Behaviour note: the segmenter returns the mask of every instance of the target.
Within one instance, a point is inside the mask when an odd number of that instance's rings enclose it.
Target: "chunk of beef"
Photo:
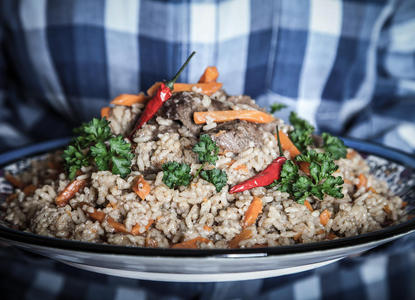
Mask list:
[[[244,95],[242,95],[238,96],[229,96],[226,100],[234,104],[239,104],[251,107],[252,109],[264,111],[262,108],[257,105],[251,97]]]
[[[162,107],[158,114],[163,117],[169,119],[179,121],[188,128],[191,133],[195,135],[195,136],[199,134],[202,127],[202,125],[198,125],[194,123],[193,116],[194,111],[218,110],[222,110],[226,109],[226,105],[219,101],[211,99],[211,105],[207,108],[202,104],[203,94],[184,92],[186,93],[175,93],[172,98],[165,102]]]
[[[262,140],[262,132],[261,127],[256,124],[243,121],[236,120],[219,124],[213,129],[206,132],[212,137],[218,146],[227,150],[235,153],[239,153],[243,151],[249,147],[252,147],[260,145]]]

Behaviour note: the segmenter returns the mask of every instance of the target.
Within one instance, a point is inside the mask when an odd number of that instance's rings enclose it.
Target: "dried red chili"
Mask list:
[[[260,187],[269,185],[280,178],[281,169],[286,160],[285,156],[280,156],[275,159],[262,171],[256,175],[247,180],[232,187],[229,191],[229,193],[236,193],[251,189],[256,187]],[[278,126],[277,128],[277,136],[280,155],[283,155],[283,153],[280,142],[279,135]]]
[[[165,83],[162,83],[158,89],[156,94],[147,104],[143,112],[138,120],[135,124],[133,129],[129,135],[129,139],[131,139],[136,131],[139,129],[154,116],[161,107],[164,102],[171,98],[173,89],[174,89],[174,84],[178,78],[181,73],[187,65],[196,52],[193,51],[179,70],[173,78],[173,79]]]

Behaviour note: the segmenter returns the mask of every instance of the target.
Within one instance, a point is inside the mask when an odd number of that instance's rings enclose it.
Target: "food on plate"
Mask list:
[[[370,174],[368,165],[359,153],[346,147],[340,139],[327,133],[317,136],[313,126],[293,112],[287,124],[277,117],[281,104],[270,107],[275,116],[260,107],[248,96],[230,96],[223,90],[216,67],[208,67],[196,84],[176,83],[177,78],[191,58],[193,53],[172,80],[164,83],[155,83],[147,92],[134,95],[122,94],[101,110],[102,119],[95,118],[76,129],[74,139],[65,150],[48,154],[46,158],[32,161],[32,166],[20,174],[7,174],[6,178],[14,187],[14,191],[3,204],[3,219],[14,228],[46,236],[100,243],[141,247],[210,248],[267,247],[336,239],[373,231],[402,220],[405,203],[388,189],[387,184]]]

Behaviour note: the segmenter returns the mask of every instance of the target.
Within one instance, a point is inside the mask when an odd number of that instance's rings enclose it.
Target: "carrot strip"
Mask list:
[[[211,240],[201,237],[196,237],[196,238],[179,243],[172,245],[171,249],[172,248],[183,249],[194,249],[198,248],[198,243],[209,243],[210,241]]]
[[[338,238],[338,236],[332,232],[330,232],[327,236],[327,238],[330,240],[334,240],[332,239]]]
[[[116,105],[128,106],[132,106],[134,104],[141,103],[145,103],[150,97],[145,95],[144,93],[140,93],[138,94],[121,94],[112,100],[110,103]]]
[[[86,182],[86,180],[73,180],[61,191],[57,197],[56,196],[55,202],[57,206],[64,206],[68,203],[71,198],[73,198],[75,194],[85,186]]]
[[[258,123],[268,123],[274,121],[274,117],[267,113],[261,111],[253,110],[230,110],[228,111],[214,111],[194,112],[193,118],[196,124],[201,124],[206,123],[207,117],[211,118],[214,122],[224,122],[236,120],[244,120],[249,122]]]
[[[140,231],[141,226],[138,224],[136,224],[132,227],[131,232],[133,235],[137,235],[141,234]],[[148,230],[154,222],[154,220],[152,219],[150,219],[145,227],[145,231],[143,232],[148,231]]]
[[[146,197],[150,192],[151,188],[149,183],[145,180],[143,176],[140,175],[134,180],[133,187],[132,187],[135,193],[136,193],[143,201]]]
[[[178,83],[174,84],[174,88],[173,92],[177,92],[192,91],[194,87],[198,89],[201,89],[203,94],[205,94],[209,96],[213,94],[222,88],[222,83],[212,82],[208,83],[198,83],[194,84],[182,83]]]
[[[102,107],[100,112],[101,118],[104,118],[104,116],[107,120],[109,117],[109,116],[111,109],[110,107]]]
[[[222,88],[222,83],[212,82],[208,82],[210,83],[198,83],[194,84],[182,83],[176,83],[174,84],[173,93],[178,92],[182,92],[187,91],[189,92],[193,90],[193,87],[195,87],[202,90],[202,94],[203,93],[209,96],[216,92],[217,91]],[[147,90],[147,94],[150,96],[154,96],[157,92],[157,91],[161,84],[161,82],[156,82]]]
[[[88,212],[87,210],[88,215],[93,219],[100,222],[103,222],[106,216],[106,214],[104,212],[100,211],[98,211],[94,209],[94,211],[92,212]]]
[[[122,224],[116,221],[111,217],[109,217],[108,216],[107,221],[111,227],[113,227],[116,232],[126,233],[128,234],[131,232],[128,232],[124,224]]]
[[[300,232],[296,234],[293,238],[295,241],[299,241],[300,237],[301,239],[302,233],[303,232]]]
[[[295,158],[297,156],[301,154],[301,153],[298,149],[286,134],[281,130],[279,130],[280,139],[281,143],[281,148],[282,146],[283,150],[287,150],[290,154],[291,158]],[[282,153],[279,155],[283,155]]]
[[[243,223],[243,227],[247,227],[253,225],[256,221],[258,217],[258,216],[262,211],[263,206],[262,199],[258,197],[254,196],[254,197],[246,212],[245,213]]]
[[[204,225],[203,228],[205,231],[211,231],[212,229],[212,228],[206,225]]]
[[[248,169],[246,165],[244,164],[242,164],[237,166],[233,169],[238,170],[242,170],[246,172],[248,172]]]
[[[376,194],[377,193],[375,189],[373,187],[369,187],[368,190],[372,191],[371,192]]]
[[[326,208],[320,215],[320,223],[324,226],[326,226],[331,216],[330,210],[329,212]]]
[[[14,187],[22,189],[24,186],[22,182],[17,178],[9,173],[6,173],[4,176],[6,180],[14,186]]]
[[[253,235],[252,231],[248,229],[244,229],[241,233],[237,235],[230,241],[229,242],[228,246],[233,249],[234,248],[238,248],[241,241],[251,238]]]
[[[387,205],[386,204],[383,208],[384,211],[389,215],[393,214],[392,213],[392,212],[389,206]]]
[[[313,209],[311,205],[307,199],[306,201],[305,199],[304,204],[308,209],[310,212],[313,212]]]
[[[362,187],[366,187],[367,185],[367,177],[362,173],[360,173],[358,177],[359,179],[359,183],[357,184],[357,188],[360,189]]]
[[[32,195],[37,188],[35,185],[31,184],[29,185],[25,187],[24,186],[23,192],[26,196],[31,195]]]
[[[203,74],[200,78],[198,82],[199,83],[205,83],[216,82],[217,79],[219,75],[217,68],[214,66],[210,66],[206,68]]]
[[[357,153],[355,150],[350,150],[352,151],[347,152],[346,157],[347,159],[351,159],[355,157]]]

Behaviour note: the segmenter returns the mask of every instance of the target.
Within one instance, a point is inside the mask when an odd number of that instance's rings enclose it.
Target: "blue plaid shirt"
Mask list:
[[[275,102],[287,104],[288,108],[277,115],[285,117],[289,110],[295,110],[319,129],[341,135],[374,140],[413,153],[415,146],[415,1],[383,0],[349,1],[331,0],[303,0],[155,1],[120,1],[114,0],[100,1],[2,0],[0,6],[0,152],[38,141],[69,135],[73,127],[99,114],[99,109],[120,93],[135,93],[147,89],[153,82],[171,77],[192,50],[197,50],[197,55],[179,79],[183,82],[196,82],[207,65],[216,65],[220,73],[219,79],[230,94],[247,94],[255,97],[260,105],[266,106]],[[415,297],[414,238],[405,241],[413,246],[406,252],[385,248],[370,259],[352,259],[304,274],[241,284],[234,290],[229,283],[211,285],[217,294],[237,298],[247,288],[273,300],[280,295],[298,299],[328,298],[343,292],[356,298],[385,299],[397,292],[407,291],[410,297]],[[23,294],[30,295],[30,291],[42,289],[50,295],[63,295],[63,291],[73,293],[87,283],[74,276],[61,275],[47,260],[44,265],[34,263],[40,259],[20,261],[17,257],[12,268],[0,268],[1,273],[18,280],[14,275],[23,266],[31,266],[31,271],[26,273],[29,282],[21,280]],[[134,284],[121,287],[123,292],[97,293],[102,297],[112,295],[124,300],[134,292],[145,294],[146,289]],[[89,288],[104,291],[111,286],[93,281],[97,278],[113,279],[96,274],[86,276],[91,278]],[[60,281],[59,289],[51,290],[40,278]],[[200,295],[206,287],[197,286],[189,295]],[[93,299],[94,291],[82,296]],[[12,262],[5,258],[2,262],[6,265]]]

